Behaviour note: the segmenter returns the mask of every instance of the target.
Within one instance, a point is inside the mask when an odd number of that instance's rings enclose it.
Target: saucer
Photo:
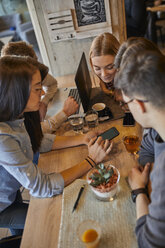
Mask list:
[[[113,117],[113,115],[111,111],[108,107],[105,107],[104,111],[102,111],[99,115],[99,113],[98,111],[99,122],[101,122],[112,119]]]

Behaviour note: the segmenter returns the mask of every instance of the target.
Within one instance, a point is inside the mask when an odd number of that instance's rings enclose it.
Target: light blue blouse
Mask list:
[[[15,199],[17,191],[22,186],[29,190],[31,195],[35,197],[51,197],[58,194],[62,193],[64,186],[64,181],[62,175],[58,173],[46,174],[41,171],[38,167],[33,164],[33,153],[30,138],[25,128],[24,123],[24,119],[8,122],[0,122],[0,212],[13,203]],[[55,137],[55,135],[51,134],[45,134],[40,148],[40,152],[46,152],[51,151],[52,147]]]

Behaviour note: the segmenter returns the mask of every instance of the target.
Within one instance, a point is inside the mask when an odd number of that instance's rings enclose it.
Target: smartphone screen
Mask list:
[[[114,127],[111,128],[107,130],[103,133],[98,136],[100,136],[104,139],[102,140],[106,140],[106,139],[110,140],[114,138],[119,135],[119,131]]]
[[[123,120],[123,126],[134,126],[135,125],[135,121],[131,113],[132,112],[126,112]]]

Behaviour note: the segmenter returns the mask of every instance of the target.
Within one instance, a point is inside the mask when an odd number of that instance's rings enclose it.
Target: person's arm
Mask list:
[[[47,105],[48,105],[49,101],[53,98],[58,89],[57,86],[57,81],[54,77],[49,74],[47,74],[47,76],[45,78],[42,82],[42,86],[45,93],[45,95],[43,96],[41,101]]]
[[[143,194],[139,194],[136,199],[136,211],[137,219],[138,219],[143,216],[148,214],[148,206],[150,202],[148,197],[146,196],[148,195]]]
[[[48,175],[44,173],[36,166],[32,162],[33,153],[32,152],[30,143],[27,138],[26,146],[23,150],[17,138],[6,135],[0,143],[1,159],[1,166],[11,175],[23,186],[30,191],[30,194],[36,197],[51,197],[57,194],[62,193],[65,184],[67,185],[77,178],[81,176],[88,171],[92,167],[88,161],[84,161],[81,163],[76,165],[69,169],[65,170],[60,173],[52,173]],[[111,150],[111,145],[109,141],[103,141],[100,136],[95,143],[95,138],[90,141],[88,145],[89,151],[89,155],[91,159],[92,164],[94,160],[94,165],[102,161],[105,157]]]
[[[147,185],[148,192],[149,198],[151,198],[152,186],[151,180],[149,177],[149,181]],[[150,175],[153,169],[154,163],[151,163],[150,166]]]
[[[60,112],[53,116],[49,118],[48,119],[41,122],[41,126],[43,133],[52,133],[56,131],[64,121],[66,121],[68,117],[67,116],[63,111],[60,111]]]
[[[61,172],[62,175],[64,179],[64,182],[65,186],[69,184],[74,180],[77,178],[81,177],[83,175],[92,168],[90,164],[91,162],[92,166],[94,167],[97,163],[98,164],[103,161],[103,160],[110,152],[112,148],[112,144],[107,140],[105,141],[104,142],[100,136],[96,141],[96,137],[94,138],[92,138],[89,143],[88,146],[89,155],[88,160],[90,160],[90,162],[90,163],[87,161],[85,160],[78,164],[66,170]]]
[[[157,132],[153,129],[149,129],[147,134],[144,135],[141,143],[139,154],[139,163],[144,166],[147,162],[153,163],[154,161],[154,156],[155,158],[154,154],[155,144],[154,145],[155,141],[155,138],[157,134]]]
[[[1,165],[11,176],[15,178],[12,183],[14,188],[15,179],[24,187],[29,190],[31,195],[35,197],[51,197],[54,195],[61,194],[63,190],[64,186],[64,180],[61,174],[59,173],[46,174],[41,171],[39,167],[34,165],[32,161],[33,154],[29,140],[27,139],[23,147],[21,141],[19,141],[19,137],[12,137],[3,135],[3,140],[0,144],[1,158]]]
[[[91,165],[85,160],[82,161],[82,162],[68,169],[61,172],[61,174],[64,179],[64,185],[66,186],[71,183],[71,182],[77,178],[79,178],[89,171],[91,169]]]
[[[43,132],[48,133],[52,133],[56,131],[65,120],[67,120],[68,117],[76,112],[78,108],[78,105],[76,101],[72,97],[68,97],[64,103],[63,109],[57,114],[47,119],[42,122],[41,121],[41,125]]]
[[[50,147],[49,143],[53,143],[53,149],[59,149],[71,146],[76,146],[81,144],[85,144],[88,145],[89,155],[89,157],[93,160],[89,160],[93,165],[94,166],[102,161],[105,157],[111,151],[112,145],[113,144],[108,141],[109,140],[103,141],[101,137],[97,138],[98,133],[91,131],[93,132],[90,132],[85,135],[79,135],[71,137],[63,136],[59,137],[54,135],[49,134],[45,134],[44,137],[42,149],[43,149],[42,152],[44,152],[44,148],[46,148],[48,152],[50,149]],[[85,174],[91,167],[90,163],[89,163],[85,160],[80,163],[66,170],[61,172],[62,177],[63,176],[64,180],[64,184],[67,185],[77,178]],[[94,160],[94,165],[93,163]]]
[[[137,219],[135,232],[137,237],[138,245],[139,248],[149,247],[152,248],[160,247],[164,247],[165,241],[165,237],[164,233],[165,227],[165,215],[164,211],[165,201],[165,193],[164,195],[165,189],[164,179],[165,169],[165,154],[163,150],[162,152],[156,159],[152,174],[151,176],[152,184],[151,202],[150,202],[148,210],[148,214],[142,216]],[[137,198],[139,205],[141,201],[145,202],[145,199],[139,199]]]
[[[56,136],[56,137],[53,144],[52,149],[53,150],[60,149],[64,148],[77,146],[82,145],[87,145],[92,138],[95,137],[96,139],[96,136],[100,133],[91,131],[86,134],[82,134],[74,136]]]
[[[45,78],[42,82],[43,89],[45,93],[45,94],[46,95],[42,96],[42,99],[40,105],[40,109],[39,109],[41,121],[42,121],[46,118],[45,117],[47,111],[47,107],[49,102],[54,96],[57,91],[57,82],[55,78],[49,74],[47,74],[47,76]]]
[[[145,188],[148,183],[149,179],[150,165],[149,163],[145,165],[144,169],[143,169],[140,167],[133,167],[130,172],[129,174],[128,181],[132,190],[135,190],[139,188]],[[144,215],[148,214],[148,208],[149,200],[147,196],[142,193],[138,195],[136,199],[136,207],[137,219]]]

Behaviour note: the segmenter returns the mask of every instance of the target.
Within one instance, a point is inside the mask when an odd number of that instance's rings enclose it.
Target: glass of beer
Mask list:
[[[140,142],[139,137],[135,135],[128,135],[123,137],[123,141],[127,151],[132,154],[137,154],[139,150]]]

